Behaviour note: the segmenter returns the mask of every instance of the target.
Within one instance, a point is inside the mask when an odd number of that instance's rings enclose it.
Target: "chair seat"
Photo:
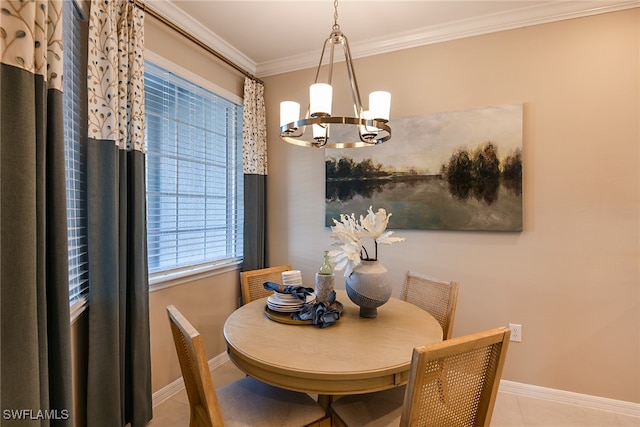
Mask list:
[[[334,402],[331,407],[334,414],[338,416],[340,420],[336,423],[336,427],[346,426],[369,427],[400,427],[401,415],[406,386],[396,388],[363,395],[354,395],[341,398]],[[452,411],[448,410],[444,403],[438,405],[439,410],[432,414],[430,418],[430,425],[446,427],[462,427],[472,425],[473,421],[461,419]]]
[[[386,390],[367,394],[346,396],[338,399],[331,405],[332,412],[347,426],[372,427],[392,427],[399,426],[403,402],[406,386],[401,386]]]
[[[263,383],[251,377],[247,377],[222,387],[216,390],[225,426],[297,427],[304,426],[315,422],[324,417],[325,413],[315,400],[306,394],[282,389]]]

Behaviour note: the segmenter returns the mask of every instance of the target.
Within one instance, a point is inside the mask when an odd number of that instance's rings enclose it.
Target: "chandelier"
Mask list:
[[[388,125],[391,93],[384,91],[376,91],[369,94],[369,110],[363,109],[348,41],[337,22],[338,18],[338,1],[334,0],[334,23],[330,35],[324,42],[314,82],[310,87],[309,105],[304,118],[300,119],[300,104],[292,101],[283,101],[280,105],[280,137],[285,141],[298,146],[325,148],[346,148],[365,147],[383,143],[391,138],[391,129]],[[334,59],[334,50],[337,45],[342,45],[345,59],[347,75],[349,80],[353,104],[354,117],[332,116],[332,82]],[[328,76],[326,82],[318,82],[327,45],[329,48]]]

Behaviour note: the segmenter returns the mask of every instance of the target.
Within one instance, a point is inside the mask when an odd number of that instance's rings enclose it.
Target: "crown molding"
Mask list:
[[[151,9],[176,25],[186,32],[208,45],[231,61],[245,70],[250,74],[255,75],[257,67],[256,63],[216,34],[179,8],[173,3],[177,0],[158,0],[148,1],[145,2],[145,7]]]
[[[353,58],[357,58],[375,55],[468,37],[535,25],[640,7],[640,0],[619,1],[600,0],[596,1],[560,1],[517,9],[507,12],[486,15],[481,17],[450,22],[434,26],[426,27],[413,31],[401,33],[386,38],[370,39],[363,42],[351,42],[350,47]],[[315,51],[304,54],[281,58],[257,64],[245,55],[173,4],[177,0],[149,0],[146,5],[211,47],[255,76],[260,78],[308,68],[316,67],[319,56]]]
[[[640,0],[618,2],[604,1],[589,2],[590,7],[586,8],[584,2],[559,2],[522,8],[513,11],[488,15],[483,17],[449,22],[441,25],[426,27],[414,31],[397,34],[390,38],[370,39],[365,42],[350,42],[350,49],[353,58],[359,58],[448,41],[529,26],[617,11],[636,7],[640,7]],[[256,75],[260,78],[308,68],[317,67],[319,53],[308,53],[302,55],[292,56],[272,61],[257,64]]]

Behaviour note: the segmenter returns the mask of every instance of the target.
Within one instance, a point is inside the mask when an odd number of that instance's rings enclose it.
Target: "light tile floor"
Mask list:
[[[587,408],[579,406],[503,393],[499,393],[493,415],[491,426],[496,427],[640,427],[640,418]],[[168,427],[189,426],[189,404],[184,390],[154,408],[154,417],[149,427]],[[241,378],[245,375],[235,367],[232,362],[228,361],[213,371],[214,384],[218,387]]]

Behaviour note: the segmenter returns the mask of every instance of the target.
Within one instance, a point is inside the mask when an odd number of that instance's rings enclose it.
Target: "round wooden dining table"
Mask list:
[[[352,303],[343,290],[337,290],[337,300],[345,306],[340,318],[336,323],[325,328],[307,324],[290,324],[272,320],[266,313],[266,298],[251,302],[234,311],[225,322],[224,331],[228,354],[237,367],[247,374],[267,383],[287,389],[328,396],[366,393],[395,387],[407,383],[413,348],[442,340],[443,332],[437,320],[427,312],[410,303],[394,298],[378,308],[377,318],[363,318],[359,316],[359,307]]]

